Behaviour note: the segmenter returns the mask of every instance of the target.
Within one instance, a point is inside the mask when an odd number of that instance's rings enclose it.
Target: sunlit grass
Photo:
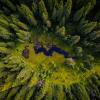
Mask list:
[[[84,73],[83,73],[79,71],[77,71],[78,67],[80,67],[80,63],[83,61],[81,59],[77,60],[76,59],[76,64],[75,68],[69,68],[69,67],[64,65],[64,63],[66,59],[65,57],[64,59],[64,56],[57,53],[54,53],[53,56],[48,57],[43,54],[44,53],[35,54],[33,47],[34,47],[34,41],[33,43],[25,42],[27,43],[19,44],[18,43],[18,47],[16,47],[12,54],[12,55],[17,56],[19,56],[22,60],[23,58],[24,62],[28,64],[28,67],[32,67],[33,70],[36,71],[37,75],[39,74],[41,75],[42,73],[43,75],[42,78],[45,77],[44,80],[47,79],[45,80],[49,83],[47,84],[61,85],[59,84],[65,85],[67,84],[69,86],[74,83],[77,83],[82,81],[84,84],[84,82],[88,77],[94,73],[98,73],[96,74],[100,75],[100,69],[99,65],[94,66],[91,70],[88,70]],[[58,39],[59,40],[55,39],[56,41],[53,42],[58,46],[61,47],[65,50],[66,50],[70,53],[74,52],[70,49],[70,47],[64,45],[66,44],[61,44],[62,42]],[[22,56],[22,52],[26,45],[27,47],[28,45],[29,51],[29,58],[27,58],[27,59]],[[41,42],[46,48],[47,46],[47,44],[45,40],[46,40],[46,36],[45,35],[41,35],[39,39],[39,41],[43,41]],[[36,83],[38,79],[38,75],[36,79],[34,75],[33,79],[33,82],[30,84],[36,84]],[[42,72],[49,73],[50,73],[50,75],[46,74],[43,74],[44,73]],[[51,41],[48,41],[49,45]]]

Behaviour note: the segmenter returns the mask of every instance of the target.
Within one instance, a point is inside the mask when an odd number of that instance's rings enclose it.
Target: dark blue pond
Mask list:
[[[62,55],[66,58],[69,57],[69,53],[68,52],[63,50],[55,45],[51,45],[47,51],[46,48],[45,48],[41,45],[40,44],[36,44],[34,47],[34,50],[36,54],[38,54],[43,52],[44,54],[44,55],[48,56],[52,56],[54,52],[56,52]],[[28,47],[24,47],[26,48],[23,50],[22,54],[25,58],[29,58],[29,51]],[[72,59],[76,59],[76,57],[71,57]]]
[[[60,48],[55,46],[56,45],[52,45],[49,49],[50,50],[46,50],[43,46],[39,45],[35,45],[34,48],[36,54],[43,52],[46,56],[52,56],[54,52],[56,52],[62,55],[66,58],[68,57],[69,53],[65,51]]]

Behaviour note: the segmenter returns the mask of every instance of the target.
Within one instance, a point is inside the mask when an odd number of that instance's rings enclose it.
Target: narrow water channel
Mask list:
[[[49,56],[53,56],[54,51],[55,52],[58,53],[62,55],[66,58],[70,57],[69,56],[69,52],[65,51],[64,50],[60,48],[55,45],[51,45],[48,50],[41,45],[40,44],[36,44],[38,45],[35,45],[33,50],[35,51],[35,54],[44,53],[44,55]],[[22,53],[22,54],[25,58],[29,58],[29,50],[26,46],[25,48]],[[76,59],[76,57],[71,57],[72,59]]]
[[[66,58],[68,57],[69,53],[63,50],[55,45],[50,46],[49,50],[45,50],[47,49],[45,48],[44,47],[40,45],[36,45],[35,47],[34,45],[34,50],[36,54],[43,52],[46,56],[52,56],[54,52],[56,52],[62,55]]]

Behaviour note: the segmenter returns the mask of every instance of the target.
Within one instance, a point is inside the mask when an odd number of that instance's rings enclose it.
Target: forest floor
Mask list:
[[[46,80],[51,84],[66,84],[68,85],[79,82],[83,82],[82,84],[84,83],[83,80],[85,81],[88,77],[94,73],[98,73],[96,74],[100,75],[100,68],[99,64],[97,64],[91,68],[92,69],[85,71],[87,72],[82,72],[80,69],[80,64],[82,63],[81,60],[77,61],[77,59],[75,62],[76,64],[74,68],[69,67],[64,65],[65,60],[66,62],[66,58],[64,58],[64,56],[57,53],[54,53],[53,56],[48,57],[43,54],[44,53],[35,54],[33,47],[34,47],[34,41],[33,43],[25,42],[27,43],[19,44],[18,44],[17,48],[15,50],[12,54],[12,55],[16,56],[14,55],[18,56],[24,60],[29,66],[30,67],[31,67],[38,73],[40,73],[44,75],[41,77],[45,79],[46,76]],[[37,40],[41,41],[42,45],[46,47],[47,49],[48,44],[52,43],[51,42],[57,45],[57,46],[62,48],[72,54],[73,54],[73,52],[71,48],[65,45],[67,44],[60,41],[60,40],[55,37],[52,37],[55,39],[53,39],[45,35],[41,35],[41,37],[39,34],[39,39]],[[26,46],[30,46],[28,47],[29,49],[29,58],[27,59],[22,56],[22,52],[25,47]],[[52,39],[52,41],[50,40]],[[48,74],[49,73],[51,74]]]

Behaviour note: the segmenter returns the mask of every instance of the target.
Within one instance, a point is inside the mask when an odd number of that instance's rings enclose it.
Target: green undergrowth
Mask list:
[[[62,85],[60,84],[64,85],[67,84],[69,86],[74,83],[80,83],[82,80],[82,84],[84,84],[85,80],[90,76],[95,73],[99,75],[100,77],[99,71],[100,73],[100,68],[99,63],[94,64],[94,65],[91,70],[87,70],[85,73],[81,71],[80,66],[81,68],[82,60],[79,59],[75,60],[76,65],[73,67],[65,65],[64,64],[65,60],[66,62],[66,58],[65,58],[61,55],[57,53],[54,53],[53,56],[48,57],[43,54],[44,53],[36,54],[35,55],[34,48],[34,39],[32,43],[30,43],[28,42],[20,44],[17,44],[15,50],[14,49],[11,55],[13,57],[17,57],[17,56],[21,59],[27,64],[29,68],[32,68],[32,70],[37,72],[37,74],[43,74],[42,78],[41,79],[41,80],[45,80],[45,76],[47,78],[46,81],[51,82],[48,84],[57,84]],[[40,36],[38,37],[40,38],[37,37],[40,42],[41,40],[41,43],[46,47],[49,43],[50,45],[51,41],[48,40],[51,40],[53,38],[48,37],[49,39],[47,39],[47,38],[48,34],[45,35],[45,33]],[[69,48],[72,48],[64,45],[67,45],[62,42],[62,43],[61,45],[61,41],[55,37],[55,41],[53,41],[53,43],[57,45],[58,47],[62,47],[63,49],[68,51],[69,53],[73,53],[73,51]],[[29,48],[29,58],[27,58],[27,59],[22,56],[22,51],[24,50],[25,46],[28,46]],[[48,73],[49,71],[50,75],[46,75],[46,73]],[[46,39],[49,41],[46,41],[44,40]]]
[[[99,11],[95,10],[99,4],[99,0],[40,0],[32,0],[4,0],[0,0],[0,100],[100,100],[100,54],[99,56],[100,50],[100,30]],[[40,42],[40,44],[48,50],[50,45],[55,45],[65,51],[69,53],[68,57],[66,58],[62,55],[58,53],[54,52],[52,56],[47,56],[42,53],[35,54],[34,47],[36,42]],[[29,52],[29,57],[25,58],[22,54],[26,47]],[[72,57],[76,57],[76,59],[72,59]]]

